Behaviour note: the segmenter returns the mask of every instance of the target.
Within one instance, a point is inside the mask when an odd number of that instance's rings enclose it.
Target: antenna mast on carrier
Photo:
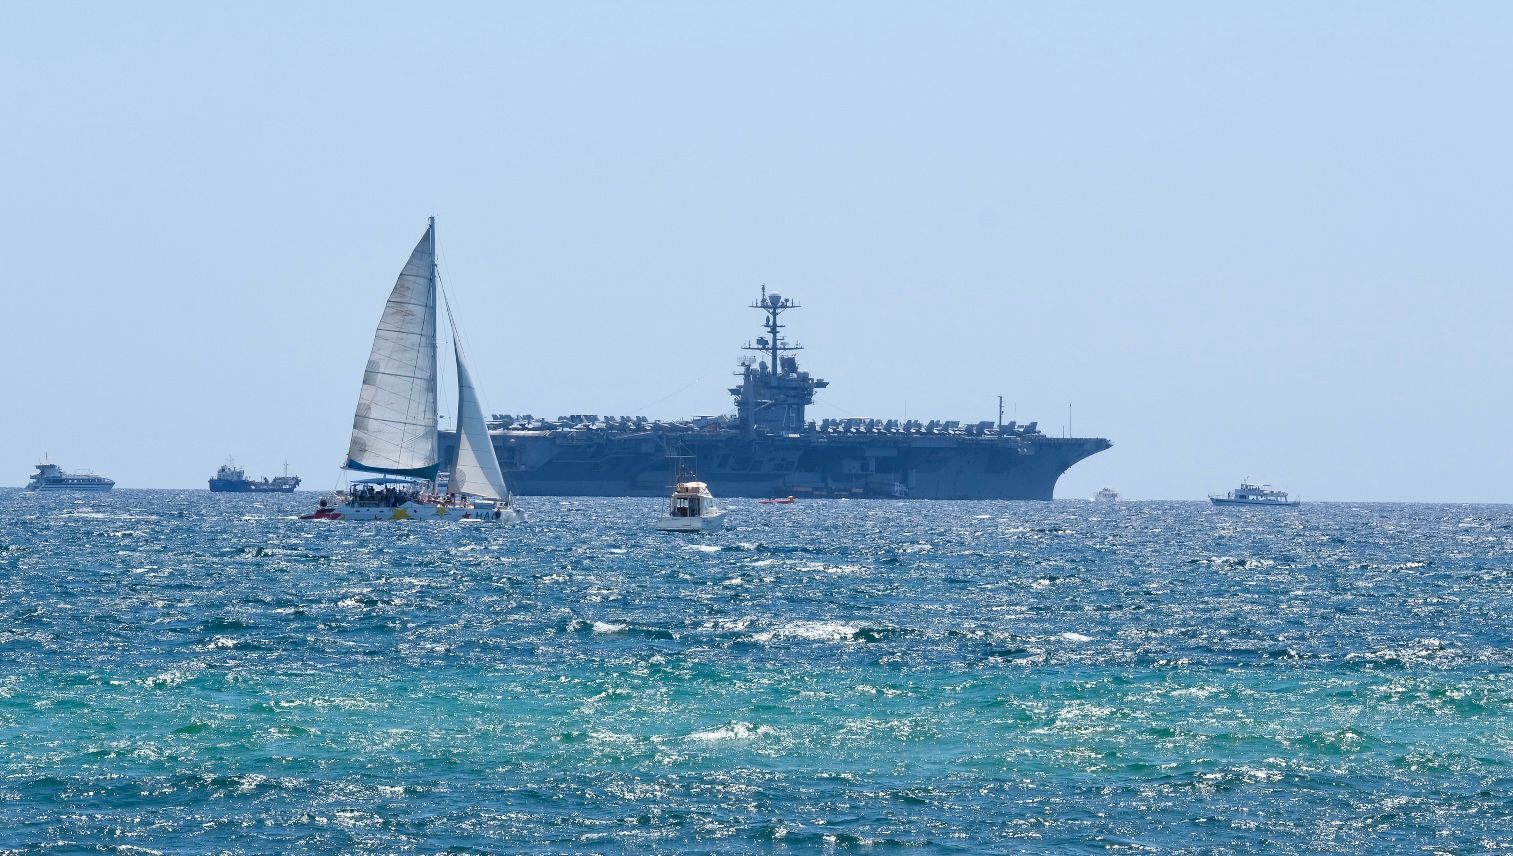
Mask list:
[[[765,284],[761,289],[761,297],[749,306],[763,311],[768,316],[763,325],[768,333],[768,337],[759,337],[754,344],[743,345],[744,350],[760,352],[770,356],[772,372],[779,371],[780,353],[801,350],[802,345],[790,344],[781,337],[780,330],[786,326],[779,323],[779,315],[788,309],[801,308],[800,304],[774,293],[769,296]]]
[[[826,381],[810,377],[808,372],[798,370],[796,357],[787,354],[803,349],[801,345],[789,343],[781,334],[780,314],[790,309],[799,308],[799,304],[776,293],[769,293],[763,284],[760,298],[749,306],[763,311],[766,317],[763,323],[767,335],[743,346],[743,350],[758,352],[767,358],[759,362],[754,356],[742,359],[742,369],[736,373],[742,378],[741,384],[730,391],[735,398],[742,427],[746,429],[760,428],[783,433],[799,432],[805,425],[804,408],[813,401],[814,390],[828,386]]]

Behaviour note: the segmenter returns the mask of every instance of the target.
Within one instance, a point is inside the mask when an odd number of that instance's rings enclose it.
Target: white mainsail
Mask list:
[[[433,479],[438,468],[436,331],[435,227],[433,218],[400,274],[389,297],[376,332],[356,408],[346,467],[352,469]]]
[[[454,348],[456,357],[458,392],[457,438],[458,442],[457,455],[448,484],[448,492],[463,493],[506,502],[510,495],[504,480],[497,455],[489,436],[478,395],[465,363],[454,325]]]

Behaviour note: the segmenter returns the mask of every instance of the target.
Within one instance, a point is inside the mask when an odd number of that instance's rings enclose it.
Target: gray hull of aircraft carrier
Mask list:
[[[828,382],[799,370],[792,352],[801,349],[781,336],[780,314],[798,304],[765,291],[753,307],[765,312],[765,336],[744,347],[765,357],[742,360],[732,416],[673,421],[582,415],[549,420],[499,414],[490,422],[490,434],[511,491],[523,495],[666,496],[674,476],[674,464],[709,484],[716,496],[1051,500],[1058,477],[1075,463],[1112,445],[1104,438],[1048,437],[1035,424],[857,419],[806,421],[805,408]],[[455,434],[442,432],[442,461],[455,454]]]

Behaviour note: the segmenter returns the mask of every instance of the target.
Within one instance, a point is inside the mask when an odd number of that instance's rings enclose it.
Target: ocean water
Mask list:
[[[1513,506],[1312,504],[1294,510],[1216,509],[1197,503],[809,501],[778,508],[733,500],[730,531],[691,537],[651,532],[660,500],[525,498],[531,521],[516,527],[298,522],[314,497],[122,490],[95,496],[35,495],[0,490],[0,852],[233,853],[1334,852],[1470,853],[1513,847]]]

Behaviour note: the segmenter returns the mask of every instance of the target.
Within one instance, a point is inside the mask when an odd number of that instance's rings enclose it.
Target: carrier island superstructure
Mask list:
[[[876,419],[806,419],[806,408],[828,383],[799,368],[795,353],[802,348],[784,338],[781,316],[800,304],[764,288],[752,307],[764,313],[764,335],[744,347],[754,353],[740,362],[733,415],[667,421],[625,416],[574,415],[547,421],[527,415],[495,415],[488,426],[510,489],[523,495],[665,496],[669,484],[668,456],[692,458],[692,470],[724,496],[1051,500],[1057,478],[1075,463],[1112,445],[1104,438],[1046,436],[1035,423]],[[441,461],[448,461],[456,448],[455,433],[441,432]]]

